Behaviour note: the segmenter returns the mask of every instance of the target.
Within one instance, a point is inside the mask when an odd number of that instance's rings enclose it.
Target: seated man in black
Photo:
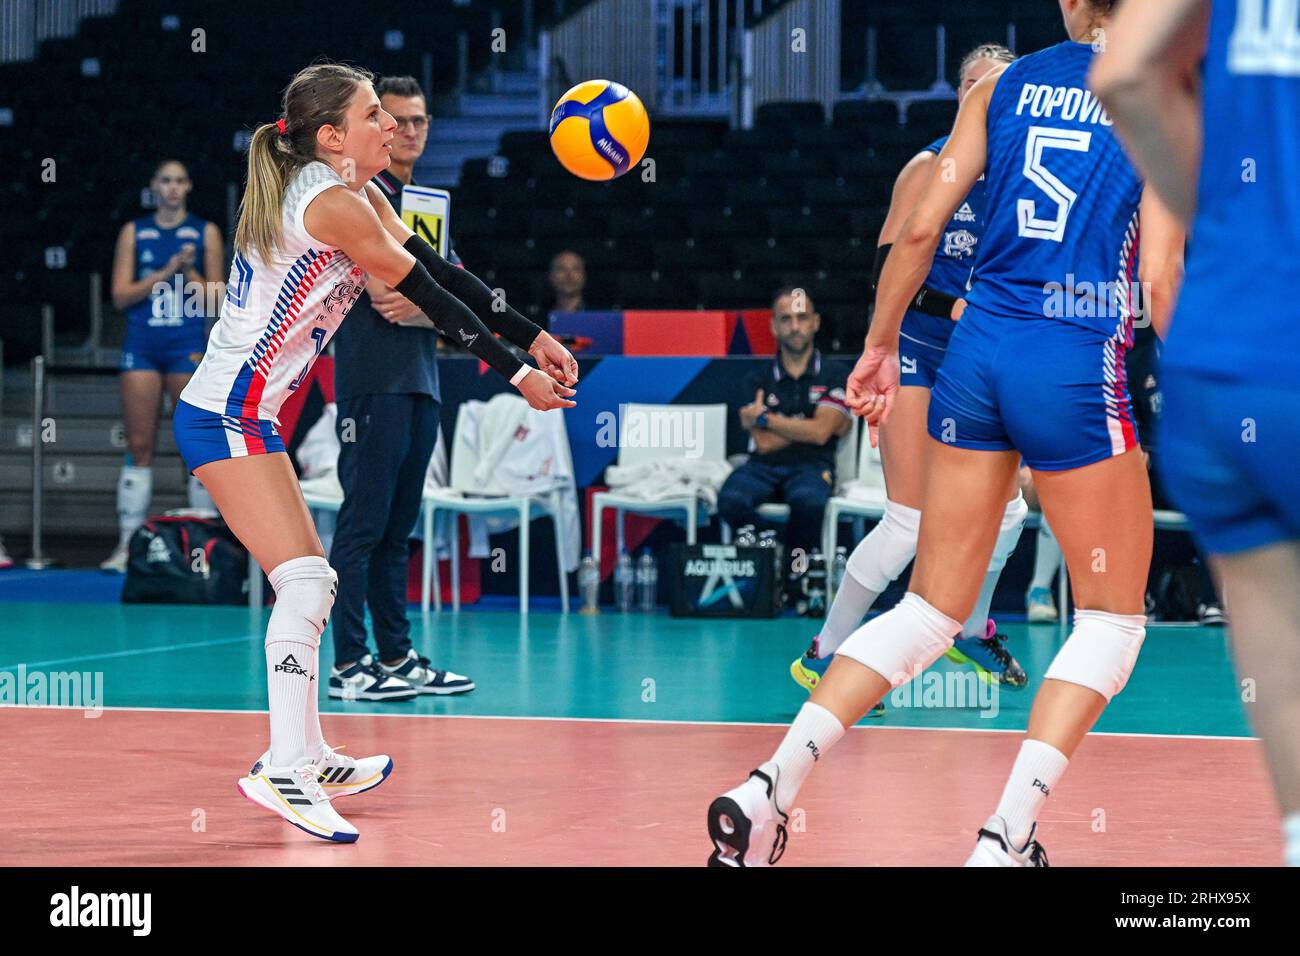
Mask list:
[[[784,540],[787,555],[794,555],[799,548],[805,557],[819,544],[825,507],[832,492],[838,439],[849,431],[853,419],[845,399],[846,370],[824,361],[812,345],[821,321],[804,289],[781,289],[773,304],[772,329],[778,345],[775,360],[747,380],[745,395],[754,399],[739,410],[741,425],[751,434],[751,459],[732,472],[719,492],[719,512],[733,529],[760,522],[756,509],[765,502],[785,501],[791,512]]]

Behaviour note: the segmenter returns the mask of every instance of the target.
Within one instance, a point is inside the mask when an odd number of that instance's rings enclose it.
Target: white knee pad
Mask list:
[[[323,557],[309,556],[289,560],[277,566],[268,576],[277,596],[267,631],[266,642],[298,639],[317,647],[331,611],[336,591],[338,576]]]
[[[858,661],[890,681],[892,687],[897,687],[918,675],[951,647],[962,626],[930,605],[918,595],[908,592],[896,607],[859,628],[845,640],[836,653]]]
[[[1028,507],[1023,495],[1018,494],[1016,498],[1007,504],[1001,522],[998,536],[989,568],[989,572],[1000,572],[1018,544],[1028,512]]]
[[[872,531],[858,543],[847,562],[846,572],[865,588],[877,594],[883,593],[902,572],[915,555],[917,545],[921,515],[919,510],[886,500],[884,516]]]
[[[1091,610],[1076,610],[1073,631],[1048,668],[1045,678],[1069,682],[1095,690],[1109,701],[1124,688],[1134,667],[1145,636],[1145,617],[1141,615],[1123,615]]]

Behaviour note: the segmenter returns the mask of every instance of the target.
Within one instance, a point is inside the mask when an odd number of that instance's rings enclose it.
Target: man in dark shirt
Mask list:
[[[330,696],[343,699],[402,700],[421,694],[458,694],[474,689],[469,678],[436,669],[412,648],[406,611],[408,540],[419,516],[425,477],[438,432],[440,396],[436,363],[437,333],[413,303],[373,276],[335,336],[335,384],[340,444],[339,477],[345,493],[329,558],[339,578],[332,620],[336,662],[330,677]],[[425,148],[429,123],[424,95],[413,77],[385,77],[375,85],[382,107],[398,121],[389,168],[372,180],[400,213],[403,185],[413,184],[413,166]],[[367,647],[364,612],[368,602],[380,661],[374,662]]]
[[[784,501],[792,510],[784,538],[788,554],[799,548],[806,554],[819,544],[824,511],[834,485],[834,471],[838,439],[849,431],[853,418],[845,400],[846,370],[825,362],[812,345],[821,321],[804,289],[781,289],[773,304],[772,329],[778,345],[774,362],[746,380],[745,395],[753,400],[739,410],[741,425],[750,433],[752,457],[729,476],[719,493],[719,512],[732,527],[758,523],[757,506],[770,501]]]

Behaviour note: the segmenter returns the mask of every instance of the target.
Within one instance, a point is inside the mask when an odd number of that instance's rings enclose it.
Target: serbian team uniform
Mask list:
[[[284,444],[276,430],[278,410],[289,393],[297,389],[366,284],[367,274],[339,249],[322,244],[307,232],[302,218],[309,203],[324,190],[347,183],[328,165],[316,160],[295,172],[284,195],[281,239],[269,264],[253,248],[235,254],[219,321],[214,328],[201,364],[183,391],[173,419],[177,445],[190,471],[214,460],[285,451]]]
[[[952,335],[932,393],[927,425],[932,437],[961,448],[1018,451],[1031,469],[1066,470],[1091,464],[1133,449],[1138,441],[1127,388],[1123,358],[1132,341],[1132,290],[1138,251],[1138,209],[1143,185],[1114,134],[1111,120],[1085,82],[1093,54],[1091,46],[1068,41],[1013,62],[1002,74],[989,101],[984,229],[967,308]]]
[[[1163,410],[1158,463],[1169,495],[1190,520],[1195,534],[1210,553],[1231,554],[1300,538],[1300,420],[1300,304],[1300,158],[1300,19],[1295,0],[1214,0],[1202,82],[1204,141],[1197,211],[1191,231],[1185,279],[1162,361]]]
[[[126,334],[122,349],[120,371],[149,370],[165,374],[194,372],[204,351],[205,316],[201,313],[186,316],[184,306],[184,274],[179,274],[165,286],[158,285],[147,298],[128,308]],[[179,224],[170,228],[160,227],[151,215],[133,220],[135,258],[134,269],[136,281],[155,272],[186,244],[195,245],[194,268],[201,270],[205,261],[204,235],[207,221],[189,214]]]
[[[924,285],[956,298],[966,297],[982,229],[986,179],[980,178],[945,230]],[[957,323],[951,320],[908,309],[900,326],[900,385],[932,388],[946,349]],[[949,138],[945,135],[922,151],[939,154]]]

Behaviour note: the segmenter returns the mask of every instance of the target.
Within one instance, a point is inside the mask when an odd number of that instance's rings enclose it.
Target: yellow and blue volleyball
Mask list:
[[[563,166],[574,175],[590,180],[609,180],[625,173],[640,161],[648,145],[649,120],[642,101],[624,85],[603,80],[591,80],[576,85],[558,100],[551,115],[549,134],[552,150]]]

